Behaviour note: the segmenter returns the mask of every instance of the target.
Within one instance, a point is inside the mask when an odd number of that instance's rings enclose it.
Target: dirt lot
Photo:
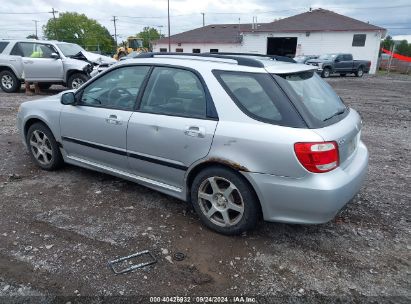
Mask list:
[[[52,297],[36,299],[48,301],[55,295],[71,296],[114,295],[255,295],[296,296],[321,298],[325,295],[344,297],[378,296],[380,301],[382,297],[403,296],[394,301],[405,301],[405,297],[411,297],[411,243],[410,238],[411,156],[411,77],[393,76],[331,78],[329,82],[349,105],[360,112],[364,120],[363,139],[370,151],[370,166],[368,180],[359,194],[335,220],[323,225],[309,226],[272,223],[261,223],[255,231],[239,237],[228,237],[216,234],[203,227],[196,216],[186,204],[141,186],[106,175],[71,166],[56,172],[41,171],[32,162],[22,144],[15,125],[15,116],[20,103],[37,97],[26,97],[23,93],[13,94],[0,93],[0,296],[32,295]],[[158,263],[132,273],[115,276],[107,266],[109,260],[146,249],[150,250],[158,259]],[[175,252],[182,252],[187,256],[182,262],[171,259]],[[54,95],[59,88],[47,92]]]

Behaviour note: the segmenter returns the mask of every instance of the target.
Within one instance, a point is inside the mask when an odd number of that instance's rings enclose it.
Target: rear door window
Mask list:
[[[212,71],[223,87],[240,109],[249,116],[257,120],[269,123],[293,127],[306,127],[298,113],[288,99],[269,74],[261,73],[238,72],[224,71]]]
[[[352,56],[348,54],[344,54],[346,55],[343,55],[343,60],[346,61],[351,61],[352,60]]]
[[[51,58],[51,54],[55,52],[57,52],[56,51],[53,46],[52,46],[48,44],[44,44],[28,42],[21,42],[16,44],[13,48],[11,52],[11,55],[15,55],[30,58]]]
[[[10,42],[1,42],[0,40],[0,53],[4,52],[3,51],[9,43]]]

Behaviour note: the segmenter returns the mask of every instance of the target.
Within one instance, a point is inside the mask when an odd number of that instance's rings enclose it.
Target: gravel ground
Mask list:
[[[35,296],[43,302],[52,301],[54,296],[78,297],[83,296],[156,295],[172,296],[195,295],[258,295],[322,299],[326,296],[344,298],[405,301],[411,299],[410,180],[411,77],[391,74],[390,76],[331,78],[329,82],[349,105],[359,111],[364,120],[363,139],[370,151],[370,165],[368,178],[361,191],[346,208],[331,222],[321,225],[292,225],[273,223],[261,223],[255,231],[238,237],[229,237],[216,234],[203,227],[197,217],[185,203],[132,183],[114,177],[71,166],[55,172],[41,171],[33,164],[22,144],[15,126],[15,118],[19,104],[34,97],[27,97],[23,93],[7,94],[0,92],[0,296],[7,300],[12,296]],[[157,264],[123,275],[114,275],[107,266],[107,261],[146,249],[150,250],[158,259]],[[174,261],[173,254],[182,251],[187,257],[182,261]],[[52,87],[48,94],[57,93],[62,88]]]

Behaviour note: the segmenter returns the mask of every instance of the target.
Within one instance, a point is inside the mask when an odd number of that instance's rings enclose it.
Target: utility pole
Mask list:
[[[171,45],[170,30],[170,9],[169,0],[168,1],[168,51],[171,52]]]
[[[205,25],[205,13],[204,12],[200,13],[202,14],[203,22],[203,28]]]
[[[51,12],[48,12],[53,14],[53,17],[54,29],[55,35],[55,39],[58,40],[57,30],[56,23],[56,19],[55,14],[59,12],[57,11],[56,11],[53,7]]]
[[[34,21],[35,25],[35,34],[37,41],[38,39],[37,23],[40,21],[37,20],[31,20]]]
[[[116,46],[115,48],[117,49],[117,44],[118,46],[117,40],[117,36],[116,25],[116,21],[119,19],[115,16],[112,17],[114,18],[110,21],[113,21],[114,25],[114,29],[115,33],[114,35]]]

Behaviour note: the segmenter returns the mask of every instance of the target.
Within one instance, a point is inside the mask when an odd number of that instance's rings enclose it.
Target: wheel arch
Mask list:
[[[7,66],[2,65],[1,67],[0,65],[0,72],[7,71],[9,71],[13,73],[17,79],[21,80],[17,75],[17,74],[13,67],[11,66],[9,66],[5,65]]]
[[[333,68],[332,65],[328,64],[326,65],[325,65],[322,67],[324,71],[324,69],[329,69],[331,73],[333,72]]]
[[[73,69],[71,69],[66,72],[65,84],[67,84],[70,77],[74,74],[78,73],[82,74],[87,75],[83,70]]]
[[[36,123],[41,123],[45,125],[48,128],[55,138],[56,138],[55,134],[54,133],[47,123],[45,121],[43,118],[36,116],[32,117],[30,117],[30,118],[26,120],[23,126],[23,130],[24,138],[26,141],[28,131],[31,126]]]
[[[262,215],[262,208],[260,198],[257,192],[254,187],[250,182],[241,172],[250,172],[247,168],[241,165],[234,162],[223,159],[215,158],[211,158],[195,165],[188,172],[186,176],[186,201],[191,202],[190,198],[191,190],[192,185],[195,177],[203,170],[207,168],[214,167],[223,168],[231,171],[239,175],[248,185],[253,192],[258,202],[260,215]]]

